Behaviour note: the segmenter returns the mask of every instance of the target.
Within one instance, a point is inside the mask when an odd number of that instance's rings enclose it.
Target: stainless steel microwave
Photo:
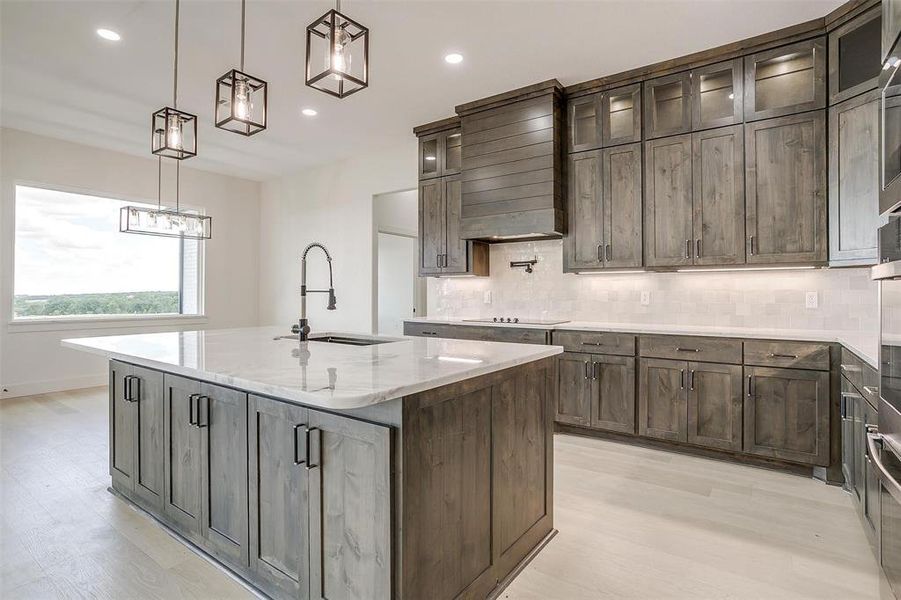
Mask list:
[[[897,40],[889,52],[880,77],[880,86],[882,94],[880,124],[880,189],[879,200],[880,214],[884,215],[898,213],[901,208],[901,41]],[[895,3],[901,5],[901,0]]]

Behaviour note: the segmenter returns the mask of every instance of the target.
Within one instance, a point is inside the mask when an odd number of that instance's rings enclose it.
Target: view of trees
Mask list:
[[[14,316],[19,317],[82,315],[162,314],[179,312],[179,293],[175,291],[144,291],[140,292],[102,293],[33,296],[17,294],[14,298]]]

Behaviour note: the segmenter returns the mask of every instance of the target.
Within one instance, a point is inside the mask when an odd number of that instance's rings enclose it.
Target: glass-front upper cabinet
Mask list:
[[[604,93],[601,105],[601,123],[602,145],[605,147],[641,141],[641,120],[642,116],[641,83],[611,89]]]
[[[738,59],[693,69],[691,77],[692,85],[692,120],[694,131],[742,123],[742,59]]]
[[[462,133],[458,130],[445,132],[443,139],[444,156],[442,163],[442,175],[448,175],[460,173],[462,165]]]
[[[828,42],[829,56],[829,104],[837,103],[877,87],[881,68],[881,43],[882,15],[879,6],[846,23],[829,34]]]
[[[419,138],[419,178],[422,179],[437,177],[439,173],[439,160],[438,143],[440,134],[433,134]]]
[[[688,71],[645,81],[644,96],[645,124],[646,137],[653,138],[683,133],[691,131],[690,74]]]
[[[601,121],[600,116],[602,92],[570,99],[568,113],[569,127],[568,152],[576,152],[595,149],[601,147]]]
[[[826,40],[822,37],[750,55],[745,58],[744,72],[745,82],[745,120],[759,120],[822,108],[826,105]]]
[[[419,179],[427,179],[440,176],[451,175],[460,173],[462,165],[462,135],[459,129],[425,135],[419,138]]]

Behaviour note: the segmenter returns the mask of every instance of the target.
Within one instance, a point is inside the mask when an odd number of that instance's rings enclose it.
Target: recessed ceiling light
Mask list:
[[[458,53],[450,53],[445,56],[444,59],[447,63],[452,64],[460,64],[463,60],[463,56]]]
[[[311,108],[305,108],[301,111],[303,115],[308,116],[315,116],[318,114],[316,110]]]
[[[97,35],[104,39],[111,41],[120,41],[121,37],[118,33],[112,30],[103,28],[100,28],[96,30]]]

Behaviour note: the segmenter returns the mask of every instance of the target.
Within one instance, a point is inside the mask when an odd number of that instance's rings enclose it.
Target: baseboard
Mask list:
[[[107,385],[109,376],[105,374],[90,375],[79,377],[42,381],[0,386],[0,399],[4,399],[86,388]]]

